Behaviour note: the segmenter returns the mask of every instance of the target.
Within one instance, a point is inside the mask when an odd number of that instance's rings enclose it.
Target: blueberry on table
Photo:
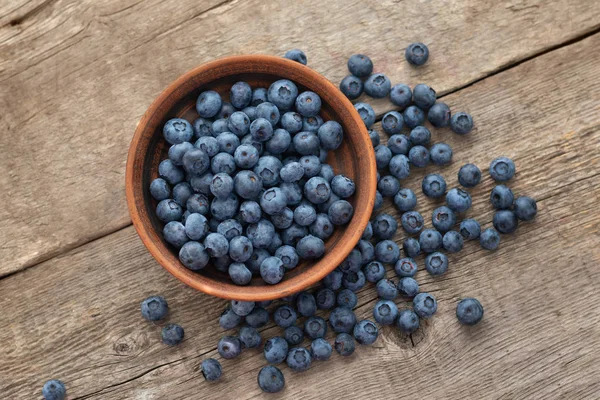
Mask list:
[[[298,345],[303,341],[304,337],[304,332],[299,327],[295,326],[291,326],[287,328],[286,328],[284,332],[284,337],[290,346],[294,346]]]
[[[163,135],[165,139],[168,143],[172,145],[191,141],[194,132],[191,124],[187,120],[180,118],[173,118],[166,122],[163,128]]]
[[[464,165],[459,169],[458,176],[458,180],[460,184],[465,187],[470,188],[476,186],[480,182],[481,178],[481,172],[479,168],[474,164],[470,163]]]
[[[258,330],[253,327],[245,326],[240,329],[239,334],[239,339],[243,346],[247,348],[255,348],[259,347],[262,341],[262,338]]]
[[[353,333],[354,337],[359,344],[364,345],[370,345],[374,343],[377,339],[378,335],[378,329],[376,325],[372,321],[368,320],[362,320],[355,325]]]
[[[500,210],[495,213],[493,219],[493,224],[495,229],[499,232],[505,234],[509,234],[515,232],[518,227],[518,220],[516,215],[513,211],[509,210]]]
[[[392,103],[401,108],[405,108],[411,104],[412,98],[412,91],[408,85],[404,84],[396,84],[391,88],[390,93],[390,99]]]
[[[464,240],[471,240],[478,239],[480,235],[481,231],[480,224],[476,220],[472,219],[464,219],[460,224],[459,231]]]
[[[418,268],[416,263],[413,258],[409,257],[400,259],[395,263],[394,270],[397,275],[402,278],[405,277],[413,277],[416,273]]]
[[[318,309],[323,309],[328,310],[334,307],[336,303],[336,296],[334,292],[330,289],[326,288],[321,288],[315,295],[316,304]]]
[[[286,328],[293,325],[297,319],[297,313],[292,307],[285,305],[278,307],[275,311],[273,315],[274,321],[277,325],[283,328]]]
[[[428,255],[425,260],[425,267],[428,272],[433,276],[438,276],[443,274],[447,271],[448,267],[448,259],[446,255],[439,252],[435,252]]]
[[[490,165],[489,170],[490,174],[495,181],[501,182],[510,180],[514,176],[516,168],[514,162],[510,159],[506,157],[500,157],[493,160]]]
[[[305,371],[309,369],[311,364],[312,358],[310,354],[307,349],[301,348],[291,348],[287,356],[286,363],[290,369],[296,372],[301,372]]]
[[[348,289],[341,289],[337,296],[336,303],[339,307],[344,307],[352,309],[357,305],[358,300],[356,294],[352,290]]]
[[[429,122],[436,128],[445,127],[449,125],[451,117],[451,112],[449,107],[445,103],[439,102],[431,107],[428,112],[427,117]]]
[[[413,300],[413,309],[416,314],[421,318],[430,318],[437,310],[437,304],[436,300],[434,296],[428,293],[418,293]]]
[[[465,298],[458,303],[456,310],[456,314],[457,318],[461,324],[468,325],[474,325],[478,323],[483,317],[484,312],[483,308],[481,304],[477,299],[473,298]]]
[[[444,143],[437,143],[430,147],[430,158],[433,164],[440,166],[448,165],[451,162],[453,154],[452,148],[448,144]]]
[[[364,90],[366,94],[374,98],[382,98],[388,96],[391,90],[391,82],[389,78],[385,75],[381,73],[377,73],[369,76],[364,84]]]
[[[382,119],[382,127],[384,131],[390,135],[399,134],[404,126],[404,123],[402,114],[396,111],[392,111],[385,114]]]
[[[417,199],[415,193],[411,189],[407,188],[401,188],[394,197],[394,203],[399,211],[404,212],[411,211],[415,208],[417,203]]]
[[[376,237],[382,239],[391,239],[395,234],[397,230],[398,225],[394,217],[385,213],[383,213],[376,216],[372,223],[373,228],[373,232]]]
[[[413,101],[415,105],[424,110],[431,108],[436,102],[436,92],[429,86],[425,84],[417,84],[413,90]]]
[[[226,330],[234,328],[238,326],[241,322],[242,318],[238,315],[228,306],[223,312],[219,318],[219,324],[222,328]]]
[[[307,292],[302,292],[297,295],[296,301],[297,309],[299,314],[306,317],[309,317],[315,314],[317,308],[315,299],[313,295]]]
[[[437,174],[429,174],[424,177],[421,185],[423,193],[428,197],[433,198],[440,198],[446,194],[446,183],[444,179],[441,175]]]
[[[419,145],[410,148],[408,158],[412,165],[416,167],[420,168],[424,167],[428,165],[430,160],[430,155],[429,150],[423,146]]]
[[[366,283],[366,279],[363,272],[359,269],[358,271],[345,273],[342,279],[343,286],[346,288],[355,292],[363,288]]]
[[[350,356],[354,352],[355,348],[355,343],[353,337],[347,333],[341,333],[336,336],[334,346],[335,350],[339,354],[343,356]]]
[[[420,66],[426,63],[428,59],[429,55],[429,51],[427,46],[423,43],[417,42],[418,43],[413,43],[408,46],[405,51],[405,57],[407,61],[411,64],[416,66]]]
[[[359,77],[368,77],[372,73],[373,69],[373,63],[369,57],[365,55],[361,54],[354,54],[349,58],[347,63],[348,69],[352,75]]]
[[[416,296],[419,292],[420,288],[417,282],[414,278],[410,277],[406,277],[401,279],[398,283],[397,288],[400,295],[405,297],[412,298]]]
[[[412,145],[408,138],[403,134],[394,134],[388,139],[387,146],[389,148],[393,155],[397,155],[401,154],[403,155],[407,155]]]
[[[376,285],[377,294],[379,298],[386,300],[393,300],[397,297],[398,293],[396,285],[392,280],[388,279],[381,279]]]
[[[387,264],[392,264],[396,262],[399,258],[400,254],[400,250],[398,246],[394,241],[388,240],[385,240],[378,242],[375,248],[375,254],[376,260],[382,263]]]
[[[298,49],[294,49],[287,51],[283,57],[300,63],[304,65],[307,65],[307,58],[305,54],[302,50]]]
[[[238,337],[234,336],[223,336],[219,341],[217,345],[217,350],[221,357],[227,359],[231,359],[235,358],[241,354],[242,350],[242,343]]]
[[[380,169],[386,168],[389,164],[391,159],[392,159],[393,155],[391,151],[387,146],[383,145],[379,145],[374,148],[377,168]]]
[[[262,307],[266,307],[262,302],[258,302],[250,314],[245,317],[245,322],[250,326],[254,328],[259,328],[266,325],[269,321],[269,312]]]
[[[420,249],[420,245],[418,239],[412,238],[407,238],[403,243],[403,249],[406,256],[410,258],[414,258],[419,255],[421,251]]]
[[[151,321],[157,321],[161,320],[165,318],[168,312],[168,304],[164,297],[155,295],[147,298],[141,303],[141,311],[142,315],[146,320]]]
[[[220,363],[216,359],[211,358],[203,360],[200,367],[201,372],[204,377],[206,381],[215,381],[219,380],[222,374],[222,368]]]
[[[401,180],[407,178],[410,174],[410,164],[409,160],[407,156],[401,154],[397,154],[392,157],[389,161],[388,167],[391,175],[395,177],[396,179]]]
[[[490,196],[490,201],[493,207],[499,210],[508,209],[512,207],[514,200],[514,195],[511,189],[504,185],[496,185],[492,190]]]
[[[327,340],[321,338],[317,338],[311,343],[310,348],[310,352],[313,360],[320,361],[327,361],[331,357],[332,351],[332,347]]]
[[[361,265],[364,265],[374,260],[375,258],[375,249],[374,245],[370,242],[365,240],[360,240],[356,248],[361,254]]]
[[[379,134],[376,130],[372,129],[371,128],[368,132],[371,140],[372,145],[374,148],[380,144],[380,139],[381,141]]]
[[[438,250],[442,247],[442,237],[441,233],[436,230],[430,229],[426,229],[421,232],[419,239],[419,243],[421,250],[425,253],[432,253]]]
[[[162,342],[170,346],[178,345],[183,340],[184,334],[184,329],[180,325],[176,324],[167,324],[162,330]]]
[[[425,120],[425,112],[415,105],[411,105],[406,108],[403,113],[403,119],[406,126],[410,129],[412,129],[418,126],[423,124]]]
[[[422,126],[415,126],[411,131],[409,137],[409,141],[411,146],[423,145],[422,146],[428,145],[431,139],[431,132],[426,127]]]
[[[402,214],[401,221],[402,226],[405,231],[410,234],[415,234],[419,232],[423,229],[424,223],[423,217],[419,212],[415,211],[409,211]]]
[[[349,333],[353,330],[356,323],[356,316],[353,311],[349,308],[345,307],[337,307],[331,311],[329,318],[330,324],[334,332],[339,333]]]
[[[353,100],[359,97],[362,93],[364,89],[364,85],[362,80],[358,77],[353,75],[349,75],[341,80],[339,87],[342,92],[348,99]]]
[[[471,207],[472,201],[471,197],[469,193],[459,188],[453,188],[447,193],[446,198],[446,202],[449,208],[457,213],[461,213],[467,211]]]
[[[320,338],[324,338],[327,331],[327,325],[326,321],[322,318],[317,316],[312,316],[305,321],[304,327],[304,331],[307,337],[314,340],[315,339]]]
[[[285,385],[285,381],[283,373],[276,367],[271,365],[262,368],[259,373],[257,378],[258,384],[262,391],[268,393],[275,393],[281,391]]]
[[[455,253],[460,251],[463,247],[463,238],[459,232],[455,231],[449,231],[444,234],[443,239],[443,248],[449,253]]]
[[[332,290],[337,290],[341,288],[342,284],[343,272],[337,268],[336,268],[325,277],[322,281],[323,285],[327,288],[331,289]]]
[[[394,197],[400,189],[400,183],[397,178],[391,175],[388,175],[381,178],[378,183],[377,187],[382,196],[387,197]]]
[[[500,241],[500,237],[498,233],[494,228],[488,228],[481,233],[479,238],[481,247],[487,250],[495,250],[498,248]]]
[[[442,206],[435,209],[432,213],[432,224],[436,230],[437,230],[441,233],[444,233],[448,231],[453,227],[456,222],[456,216],[454,212],[448,206]]]
[[[359,115],[365,124],[367,128],[371,127],[375,121],[375,117],[376,117],[375,113],[373,109],[369,104],[360,102],[355,104],[354,106]]]
[[[65,386],[63,382],[59,380],[48,380],[43,386],[42,390],[42,394],[45,400],[62,400],[66,399],[66,390]]]
[[[379,300],[375,305],[373,311],[373,316],[377,322],[383,325],[392,325],[396,320],[398,313],[398,309],[396,305],[393,301],[387,300]]]
[[[469,133],[473,128],[473,121],[472,116],[465,112],[458,112],[452,116],[450,123],[451,129],[454,133],[462,135]]]
[[[537,211],[537,205],[535,200],[530,197],[524,196],[520,196],[515,200],[514,205],[514,211],[517,218],[523,221],[529,221],[536,217]]]
[[[281,363],[286,359],[288,351],[288,342],[283,338],[279,336],[276,336],[269,339],[265,342],[264,349],[264,356],[268,363]]]
[[[409,335],[415,332],[419,327],[419,317],[414,311],[410,310],[402,310],[398,317],[397,324],[400,331],[405,334]]]

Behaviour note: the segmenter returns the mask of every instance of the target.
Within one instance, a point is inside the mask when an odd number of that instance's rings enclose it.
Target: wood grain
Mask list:
[[[516,160],[518,175],[508,184],[517,193],[537,197],[540,212],[534,222],[522,224],[515,235],[503,236],[499,251],[482,251],[476,243],[470,241],[462,252],[451,257],[450,272],[439,278],[431,278],[422,270],[417,274],[422,290],[433,293],[439,301],[439,313],[409,339],[386,327],[374,347],[360,347],[352,357],[344,359],[336,355],[328,363],[315,363],[307,373],[297,374],[282,366],[287,382],[283,398],[389,397],[508,399],[537,398],[594,399],[600,397],[600,360],[599,303],[600,221],[596,212],[600,189],[600,154],[594,150],[600,142],[600,111],[596,94],[600,92],[599,35],[537,58],[444,98],[452,107],[473,113],[478,130],[465,138],[437,130],[434,138],[452,143],[455,152],[454,163],[443,171],[451,187],[456,184],[456,171],[464,162],[475,162],[483,168],[494,156],[507,155]],[[4,373],[0,388],[7,398],[24,399],[37,396],[45,378],[65,379],[72,399],[108,399],[263,398],[256,384],[256,373],[265,363],[259,351],[245,351],[238,360],[223,360],[224,382],[207,385],[196,369],[203,358],[216,355],[215,344],[222,333],[216,321],[225,302],[196,292],[178,283],[159,267],[146,252],[131,226],[0,281],[0,325],[6,328],[0,330],[0,368]],[[139,315],[139,301],[153,292],[165,295],[171,304],[169,321],[184,325],[187,339],[179,347],[167,348],[159,343],[160,326],[145,323]],[[487,311],[481,324],[472,328],[459,327],[453,312],[458,299],[468,296],[478,297]],[[487,200],[492,183],[486,173],[483,183],[472,191],[475,202],[468,214],[489,227],[492,209]],[[370,317],[376,295],[372,285],[359,292],[358,316]],[[417,183],[428,170],[414,171],[404,185],[417,190]],[[419,209],[427,218],[436,204],[419,197]],[[271,325],[262,329],[265,338],[282,332]]]
[[[164,1],[150,0],[104,1],[36,1],[11,3],[1,8],[0,43],[0,80],[2,84],[0,126],[6,133],[0,136],[0,151],[11,156],[0,159],[2,199],[7,204],[16,200],[28,206],[20,211],[7,206],[0,211],[0,275],[6,275],[130,224],[123,193],[126,150],[137,122],[154,97],[176,77],[202,62],[225,55],[249,53],[281,54],[291,47],[302,47],[307,51],[310,65],[336,83],[346,74],[346,58],[357,51],[372,55],[377,71],[385,71],[394,82],[403,81],[412,85],[425,80],[444,94],[518,61],[599,29],[600,2],[564,0],[549,2],[537,0],[514,0],[502,2],[388,1],[315,2],[309,0],[268,5],[258,0]],[[404,46],[417,39],[428,43],[433,56],[424,68],[412,69],[403,60]],[[376,101],[378,113],[391,107],[387,102]]]

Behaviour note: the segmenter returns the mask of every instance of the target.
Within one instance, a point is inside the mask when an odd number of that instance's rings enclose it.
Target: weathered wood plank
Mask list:
[[[436,132],[434,137],[453,143],[456,161],[443,172],[451,186],[456,183],[455,172],[463,162],[473,161],[483,167],[495,156],[502,154],[514,157],[519,171],[510,185],[516,193],[532,195],[540,201],[537,221],[521,225],[516,235],[504,236],[498,252],[483,251],[471,241],[459,255],[452,255],[449,273],[435,280],[421,270],[417,275],[423,291],[433,292],[439,300],[439,313],[409,340],[392,328],[384,328],[376,346],[359,349],[353,357],[315,364],[307,373],[296,374],[283,367],[287,379],[286,398],[337,398],[344,394],[388,398],[401,392],[405,397],[466,398],[519,398],[536,397],[597,398],[599,394],[600,310],[594,306],[600,299],[598,262],[600,239],[596,200],[600,194],[600,153],[588,150],[600,142],[600,112],[591,93],[599,92],[598,63],[600,34],[516,67],[445,98],[448,103],[475,115],[478,131],[465,138],[446,132]],[[72,398],[120,399],[124,398],[259,397],[255,374],[265,363],[259,351],[246,351],[239,360],[222,361],[226,372],[223,383],[208,386],[196,371],[201,359],[215,355],[215,344],[222,333],[215,322],[225,302],[197,293],[175,281],[150,258],[131,226],[25,271],[0,280],[0,325],[6,328],[0,331],[0,368],[4,373],[2,392],[9,398],[30,398],[37,393],[44,380],[52,376],[66,380]],[[163,293],[171,303],[170,321],[181,323],[186,329],[186,341],[174,349],[159,344],[159,327],[144,322],[139,315],[139,301],[151,293]],[[470,330],[459,326],[453,314],[457,300],[466,296],[479,297],[486,309],[485,321]],[[488,176],[472,193],[475,201],[468,214],[489,227],[492,213],[486,199],[492,184]],[[369,317],[376,297],[372,285],[359,292],[358,316]],[[437,203],[424,200],[416,186],[426,171],[415,171],[405,183],[419,194],[419,209],[426,217]],[[282,333],[270,325],[264,329],[265,337]]]
[[[293,2],[275,6],[256,1],[169,2],[132,0],[125,2],[55,0],[15,25],[0,26],[0,78],[2,82],[0,126],[6,131],[0,138],[0,152],[10,155],[1,159],[3,197],[6,203],[15,199],[28,206],[25,213],[6,208],[0,210],[0,259],[0,276],[15,271],[129,224],[123,188],[126,151],[137,120],[157,93],[181,73],[206,60],[230,54],[266,52],[279,55],[291,47],[302,47],[308,52],[309,64],[337,83],[346,72],[345,61],[351,53],[361,51],[372,55],[378,71],[386,71],[394,82],[403,81],[413,84],[426,80],[442,93],[461,86],[513,62],[597,29],[600,3],[581,0],[548,2],[515,0],[503,3],[457,2],[409,0],[399,5],[391,1],[345,2]],[[429,43],[433,55],[425,68],[412,69],[403,60],[403,46],[416,39]],[[22,9],[10,13],[10,19],[18,18],[40,4],[32,2]],[[390,108],[387,102],[378,101],[375,106],[380,111]],[[247,29],[254,24],[262,29]],[[280,23],[289,19],[295,23]]]

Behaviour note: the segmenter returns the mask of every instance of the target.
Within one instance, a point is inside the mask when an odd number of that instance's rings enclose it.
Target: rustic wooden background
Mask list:
[[[436,129],[433,139],[453,145],[455,162],[441,172],[453,187],[459,165],[472,161],[485,168],[493,157],[506,154],[516,161],[518,173],[509,184],[516,193],[536,197],[540,211],[535,222],[521,224],[516,235],[504,236],[499,250],[490,253],[469,242],[457,256],[452,254],[450,272],[434,280],[421,270],[417,276],[423,290],[434,293],[440,302],[438,314],[409,339],[386,327],[374,347],[360,347],[350,359],[336,356],[300,375],[283,366],[287,384],[282,398],[451,398],[455,399],[600,398],[600,215],[600,2],[587,0],[437,0],[295,1],[227,0],[0,0],[0,251],[0,397],[7,399],[38,399],[45,379],[58,378],[66,382],[70,399],[266,398],[257,387],[256,374],[265,363],[260,351],[245,351],[239,359],[222,361],[225,373],[221,384],[207,384],[197,370],[202,359],[216,355],[215,344],[223,333],[216,322],[225,302],[188,289],[164,271],[146,252],[129,221],[124,192],[124,170],[129,142],[138,120],[156,95],[176,77],[200,63],[226,55],[249,53],[282,54],[292,47],[306,50],[310,66],[337,83],[346,73],[346,58],[357,51],[371,55],[377,71],[385,72],[396,83],[430,83],[453,109],[470,111],[478,129],[466,138]],[[160,327],[146,323],[139,315],[139,301],[151,293],[165,294],[172,308],[169,320],[185,326],[186,340],[172,349],[160,344]],[[473,329],[459,326],[453,313],[458,299],[466,296],[477,296],[485,306],[485,320]],[[468,214],[489,227],[493,213],[487,197],[493,184],[488,175],[473,192],[474,204]],[[403,60],[404,49],[411,41],[424,41],[432,51],[428,65],[414,69]],[[372,285],[359,293],[358,316],[369,317],[376,297]],[[404,185],[416,189],[429,168],[414,173]],[[419,210],[427,216],[437,204],[419,196]],[[388,100],[373,101],[379,116],[394,107]],[[278,327],[263,327],[264,336],[280,334]]]

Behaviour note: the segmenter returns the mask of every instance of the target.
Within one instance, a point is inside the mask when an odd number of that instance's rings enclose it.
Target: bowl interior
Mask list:
[[[191,286],[217,296],[242,300],[247,299],[270,299],[288,295],[320,280],[343,260],[358,241],[372,210],[376,182],[374,157],[367,132],[351,103],[330,83],[314,71],[292,61],[266,56],[255,56],[242,60],[231,60],[239,57],[232,57],[225,63],[221,60],[200,67],[183,76],[166,90],[150,108],[138,126],[132,147],[133,156],[132,181],[134,202],[133,206],[141,221],[133,220],[140,235],[152,253],[162,265],[177,277]],[[279,79],[290,79],[298,85],[299,91],[310,90],[320,95],[323,103],[320,115],[324,120],[336,120],[343,126],[345,137],[339,149],[329,153],[327,162],[332,166],[336,174],[343,174],[356,181],[357,191],[349,200],[356,212],[348,225],[336,227],[333,235],[325,241],[326,249],[325,255],[319,260],[302,262],[293,270],[287,271],[283,281],[276,285],[268,285],[259,277],[254,277],[249,286],[242,287],[232,284],[227,274],[218,271],[210,264],[200,272],[190,271],[181,264],[178,258],[178,251],[164,240],[162,234],[163,223],[156,217],[155,211],[157,203],[149,194],[149,186],[152,180],[158,177],[158,164],[167,157],[170,145],[163,139],[162,128],[167,120],[176,117],[184,118],[191,122],[198,117],[195,107],[197,96],[204,90],[215,90],[226,100],[229,96],[229,89],[237,81],[247,81],[253,89],[260,87],[268,88],[270,84]],[[149,240],[144,240],[143,234],[147,235]],[[314,80],[315,74],[322,79]]]

